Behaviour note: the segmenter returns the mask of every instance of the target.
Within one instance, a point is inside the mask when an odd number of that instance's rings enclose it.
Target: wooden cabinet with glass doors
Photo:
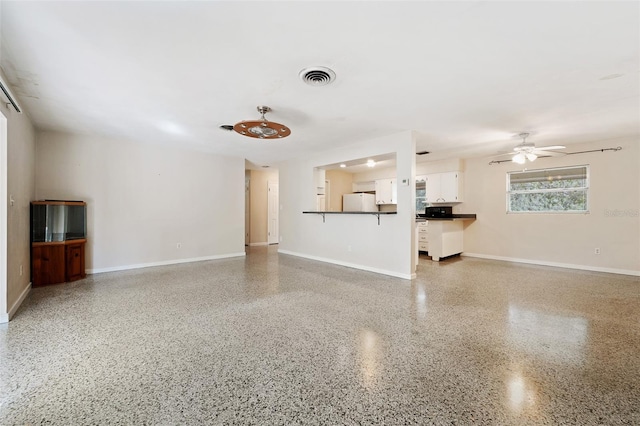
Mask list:
[[[86,203],[82,201],[70,201],[47,200],[43,201],[32,201],[31,206],[31,280],[33,286],[41,286],[78,280],[85,277],[86,211]]]

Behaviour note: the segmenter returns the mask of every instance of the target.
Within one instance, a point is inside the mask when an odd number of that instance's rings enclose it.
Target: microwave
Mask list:
[[[452,207],[450,206],[440,206],[436,207],[426,207],[425,216],[428,218],[448,218],[453,216]]]

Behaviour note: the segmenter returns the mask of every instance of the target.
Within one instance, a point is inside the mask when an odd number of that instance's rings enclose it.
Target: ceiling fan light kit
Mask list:
[[[262,117],[258,120],[244,120],[233,125],[233,130],[241,135],[254,138],[265,139],[277,139],[286,137],[291,134],[291,130],[286,126],[282,124],[266,120],[265,113],[272,111],[270,107],[266,106],[258,106],[257,109]]]
[[[564,153],[554,152],[549,150],[565,149],[565,146],[559,146],[561,145],[536,148],[535,144],[526,142],[526,139],[529,135],[529,133],[520,133],[519,136],[523,139],[522,143],[514,148],[514,154],[511,161],[518,164],[524,164],[528,161],[532,162],[536,160],[539,155],[552,156],[564,155]]]

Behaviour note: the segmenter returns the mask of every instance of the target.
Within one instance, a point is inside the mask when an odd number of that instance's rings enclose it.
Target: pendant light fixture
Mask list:
[[[291,134],[291,130],[286,126],[279,123],[267,121],[264,114],[272,111],[270,107],[266,106],[258,106],[257,109],[262,117],[258,120],[244,120],[235,124],[233,128],[234,131],[244,136],[262,139],[276,139],[286,137]]]

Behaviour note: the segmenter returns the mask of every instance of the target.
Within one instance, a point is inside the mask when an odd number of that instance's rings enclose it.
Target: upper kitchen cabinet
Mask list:
[[[373,181],[366,181],[364,182],[353,182],[352,185],[352,191],[353,193],[364,192],[375,192],[376,188],[375,187],[375,182]]]
[[[416,212],[420,213],[424,213],[427,205],[426,196],[426,176],[422,175],[420,176],[416,176],[416,182],[415,186],[416,190]]]
[[[397,183],[396,179],[380,179],[375,181],[376,204],[380,205],[383,204],[397,204]]]
[[[463,172],[446,172],[444,173],[439,173],[426,175],[426,181],[425,185],[426,189],[426,201],[429,203],[458,203],[463,201]]]

